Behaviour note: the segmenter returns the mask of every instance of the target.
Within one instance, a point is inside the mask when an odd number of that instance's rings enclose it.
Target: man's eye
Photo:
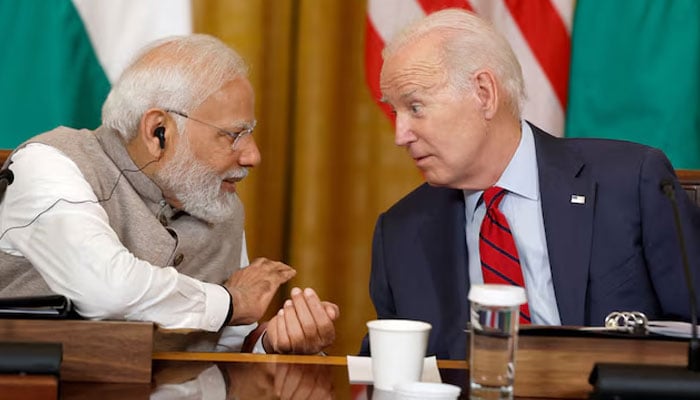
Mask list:
[[[240,135],[240,131],[235,132],[233,131],[221,130],[220,133],[225,136],[232,140],[234,140]]]
[[[230,132],[230,136],[234,139],[235,139],[243,134],[246,130],[247,129],[241,129],[239,130]]]
[[[419,113],[422,109],[422,105],[418,104],[411,104],[410,107],[411,112],[415,114],[415,113]]]

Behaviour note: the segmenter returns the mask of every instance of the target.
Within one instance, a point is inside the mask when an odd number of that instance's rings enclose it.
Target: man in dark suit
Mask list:
[[[403,318],[427,321],[433,325],[427,352],[441,358],[465,359],[466,350],[465,330],[469,315],[468,294],[470,284],[486,282],[480,250],[480,228],[487,210],[481,193],[494,186],[507,190],[498,210],[506,217],[517,251],[512,257],[520,265],[528,300],[531,323],[547,325],[602,325],[606,315],[613,311],[642,311],[651,319],[690,319],[689,300],[671,203],[660,187],[664,184],[671,188],[678,201],[695,286],[700,286],[700,212],[684,194],[666,157],[657,149],[622,141],[555,138],[519,117],[524,85],[520,67],[508,43],[484,21],[465,11],[445,10],[418,21],[386,46],[380,83],[385,101],[393,107],[396,116],[395,143],[405,148],[427,181],[380,216],[375,229],[370,293],[379,318]],[[361,353],[369,353],[366,339]]]

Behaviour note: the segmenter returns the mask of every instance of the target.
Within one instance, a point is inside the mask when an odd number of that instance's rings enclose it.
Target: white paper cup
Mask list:
[[[395,400],[456,400],[461,392],[461,388],[457,386],[449,384],[428,382],[410,382],[396,385],[395,390]]]
[[[375,387],[376,388],[373,388],[371,397],[369,397],[369,399],[374,400],[397,400],[395,393],[392,391],[382,390]]]
[[[427,344],[431,325],[425,322],[408,320],[385,319],[381,320],[368,321],[367,325],[369,332],[374,387],[383,390],[393,390],[394,386],[399,383],[420,381]]]

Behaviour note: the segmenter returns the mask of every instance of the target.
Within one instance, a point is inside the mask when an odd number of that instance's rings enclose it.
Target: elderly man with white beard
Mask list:
[[[103,106],[102,125],[94,131],[61,127],[37,136],[17,147],[6,164],[14,173],[14,182],[8,187],[0,206],[0,297],[64,294],[83,318],[150,321],[167,330],[182,329],[209,332],[216,338],[211,349],[284,353],[317,353],[335,339],[334,320],[340,315],[337,305],[320,300],[312,289],[292,289],[291,298],[268,323],[257,325],[279,287],[293,277],[296,271],[283,263],[259,258],[248,264],[243,223],[243,209],[235,187],[260,160],[260,153],[251,134],[255,126],[254,95],[243,59],[219,40],[204,34],[165,39],[148,46],[137,56],[114,85]]]

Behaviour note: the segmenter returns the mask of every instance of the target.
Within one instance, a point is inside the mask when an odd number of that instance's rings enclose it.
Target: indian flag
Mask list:
[[[129,0],[107,1],[81,0],[0,0],[0,38],[3,54],[0,63],[0,148],[11,149],[32,136],[60,125],[82,128],[96,128],[100,123],[101,107],[111,85],[141,46],[157,38],[192,32],[192,24],[190,0]]]

